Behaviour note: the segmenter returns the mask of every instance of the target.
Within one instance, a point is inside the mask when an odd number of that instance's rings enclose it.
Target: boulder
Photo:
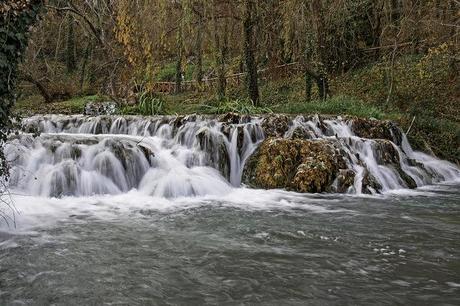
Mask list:
[[[341,169],[338,174],[336,188],[335,192],[342,193],[346,193],[349,189],[352,185],[353,187],[356,174],[353,170],[349,169]]]
[[[288,130],[290,124],[292,120],[288,116],[281,114],[271,114],[263,119],[261,126],[265,133],[266,137],[283,137]]]
[[[231,112],[223,114],[217,116],[216,118],[218,122],[229,124],[239,124],[246,123],[250,122],[252,118],[250,115]]]
[[[374,152],[378,164],[387,166],[394,169],[398,173],[400,177],[403,182],[408,188],[413,189],[417,187],[417,185],[413,178],[411,177],[402,169],[400,160],[401,158],[400,154],[391,141],[383,139],[375,139]]]
[[[251,187],[267,189],[284,188],[294,191],[308,193],[316,193],[330,191],[332,190],[332,185],[336,179],[341,169],[346,170],[346,164],[343,158],[335,140],[328,139],[318,140],[287,139],[279,138],[269,138],[264,141],[256,152],[249,160],[244,170],[243,177],[243,182]]]
[[[390,121],[384,121],[372,119],[354,118],[351,125],[351,130],[358,136],[362,138],[373,139],[384,139],[389,140],[397,144],[397,145],[401,145],[402,141],[402,132],[394,122]]]

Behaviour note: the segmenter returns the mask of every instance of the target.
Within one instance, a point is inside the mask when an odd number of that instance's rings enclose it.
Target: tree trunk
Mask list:
[[[321,100],[325,100],[329,94],[329,86],[327,77],[323,75],[322,75],[317,79],[316,80],[318,88],[319,96]]]
[[[329,93],[329,89],[327,76],[325,67],[326,55],[327,49],[325,43],[325,39],[324,22],[322,12],[322,7],[321,0],[313,0],[311,3],[311,8],[313,15],[313,22],[316,33],[316,44],[318,49],[317,68],[318,73],[318,77],[315,77],[319,91],[319,95],[322,100],[326,99]]]
[[[177,94],[181,92],[182,78],[182,30],[180,27],[178,35],[177,44],[178,53],[176,61],[175,86],[174,90],[176,94]]]
[[[200,89],[202,85],[203,75],[203,48],[202,43],[203,37],[203,19],[200,15],[199,18],[197,33],[196,49],[197,61],[196,80],[199,85]]]
[[[176,41],[177,41],[177,53],[178,51],[176,62],[175,84],[175,88],[174,90],[176,94],[180,93],[182,90],[182,79],[183,73],[182,69],[183,45],[183,13],[184,15],[182,4],[181,5],[180,10],[179,23]]]
[[[45,86],[38,80],[33,77],[32,75],[28,74],[22,76],[22,79],[35,85],[44,99],[46,103],[48,103],[52,102],[52,97],[49,93]]]
[[[67,37],[66,56],[66,61],[67,71],[70,73],[74,72],[76,68],[75,47],[76,47],[75,42],[74,22],[73,17],[69,16],[68,33]]]
[[[83,93],[83,91],[86,75],[86,70],[88,63],[92,47],[92,46],[91,42],[89,42],[86,48],[82,65],[80,77],[80,93]]]
[[[225,97],[226,93],[227,82],[226,77],[226,66],[228,50],[228,25],[227,21],[224,21],[223,36],[223,38],[220,44],[219,56],[218,81],[218,93],[219,99],[223,99]]]
[[[305,77],[305,93],[306,101],[309,102],[311,101],[312,95],[313,79],[311,75],[307,72],[304,73]]]
[[[244,20],[243,24],[244,32],[244,56],[246,65],[247,81],[246,79],[248,94],[250,99],[251,99],[255,106],[259,106],[259,93],[258,82],[257,63],[255,54],[256,52],[256,46],[255,29],[256,23],[257,7],[256,0],[244,0]]]
[[[182,76],[182,58],[180,50],[179,52],[180,53],[178,56],[176,61],[176,65],[175,84],[175,93],[177,94],[181,92]]]
[[[459,32],[459,27],[455,26],[450,26],[450,39],[451,41],[448,48],[449,48],[450,58],[449,63],[450,73],[453,78],[457,78],[459,73],[459,63],[458,59],[459,49],[459,41],[458,36]],[[458,15],[454,12],[459,12],[455,9],[456,5],[456,0],[451,0],[449,4],[450,11],[451,13],[450,18],[450,22],[455,25],[458,21]]]
[[[216,56],[216,60],[217,82],[217,95],[219,100],[225,97],[226,90],[225,67],[225,49],[223,45],[226,43],[221,42],[221,38],[219,34],[219,24],[216,17],[215,12],[213,12],[213,18],[214,44]]]
[[[218,78],[218,85],[217,92],[219,101],[220,100],[224,98],[226,94],[226,87],[227,85],[225,71],[225,67],[224,50],[221,50],[219,58]]]

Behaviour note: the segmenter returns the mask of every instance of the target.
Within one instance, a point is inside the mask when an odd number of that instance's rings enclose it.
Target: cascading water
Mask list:
[[[134,117],[36,116],[24,120],[22,131],[10,137],[4,149],[11,166],[10,185],[11,204],[0,204],[0,305],[33,304],[41,305],[158,304],[374,304],[379,301],[391,304],[458,304],[458,274],[451,269],[460,255],[458,220],[460,210],[458,182],[434,185],[413,191],[393,189],[410,188],[460,178],[460,170],[454,165],[412,150],[405,136],[390,122],[344,118],[271,115],[257,118],[229,114],[216,117]],[[346,193],[384,193],[376,196],[352,196],[336,194],[304,194],[283,190],[261,190],[244,188],[244,184],[258,188],[251,180],[256,174],[271,179],[281,174],[287,179],[300,177],[304,187],[320,181],[322,188],[310,191]],[[279,188],[303,191],[286,184]]]
[[[12,138],[5,148],[6,156],[12,163],[10,186],[29,194],[51,197],[70,196],[87,196],[99,194],[120,194],[135,188],[146,194],[161,197],[171,197],[224,194],[240,184],[244,162],[250,155],[264,136],[257,120],[244,124],[233,124],[226,126],[215,120],[205,120],[192,117],[183,119],[179,124],[177,117],[140,118],[82,117],[49,116],[24,119],[24,130],[41,133],[38,137],[28,134],[21,134]]]
[[[245,163],[265,137],[263,127],[264,118],[239,118],[236,123],[198,116],[180,117],[116,117],[104,116],[96,117],[51,115],[32,117],[24,120],[23,124],[25,133],[12,136],[5,149],[7,157],[12,164],[10,186],[24,193],[48,197],[75,196],[87,196],[101,194],[120,194],[135,189],[146,195],[171,198],[187,196],[216,195],[224,194],[241,185],[241,179]],[[353,186],[349,189],[350,193],[361,193],[363,180],[370,175],[375,181],[375,187],[370,191],[385,191],[409,187],[408,180],[419,186],[460,178],[460,171],[455,165],[412,150],[404,134],[398,142],[395,135],[394,142],[357,137],[352,129],[352,121],[339,118],[321,120],[318,116],[311,118],[300,116],[291,121],[284,137],[296,137],[300,134],[307,139],[331,139],[339,144],[349,168],[355,173]],[[386,161],[389,149],[395,150],[390,157],[398,162],[398,169]]]
[[[379,191],[385,192],[390,190],[408,188],[408,181],[412,181],[415,188],[444,181],[454,181],[460,179],[460,169],[453,164],[433,157],[421,152],[414,152],[409,143],[405,134],[398,130],[401,139],[390,129],[392,141],[381,139],[370,139],[359,137],[352,131],[353,120],[343,120],[340,116],[335,120],[322,120],[317,116],[307,119],[302,116],[298,116],[292,122],[284,137],[291,137],[300,130],[303,137],[310,139],[329,139],[338,141],[343,152],[349,168],[355,172],[354,184],[349,193],[362,193],[362,182],[366,174],[374,179],[379,187]],[[373,193],[377,191],[369,187]],[[395,143],[400,142],[400,147]]]

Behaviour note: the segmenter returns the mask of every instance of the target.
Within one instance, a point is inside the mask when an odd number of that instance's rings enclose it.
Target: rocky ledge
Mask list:
[[[342,140],[332,138],[311,140],[303,139],[267,138],[259,147],[246,164],[243,174],[243,183],[252,188],[272,189],[280,188],[303,193],[311,193],[334,192],[341,193],[352,192],[359,188],[365,193],[371,193],[380,191],[382,186],[366,167],[366,162],[358,155],[351,156]],[[393,170],[398,174],[398,183],[407,188],[417,188],[416,182],[401,168],[399,152],[389,140],[372,140],[372,146],[376,163]],[[356,169],[353,169],[352,163],[361,166],[362,171],[361,176],[357,177]]]
[[[414,154],[402,132],[394,122],[372,119],[364,119],[346,116],[303,115],[293,116],[281,114],[269,114],[255,117],[230,113],[222,115],[155,116],[151,117],[129,116],[36,116],[23,121],[23,131],[52,133],[59,132],[70,133],[117,134],[155,135],[166,131],[168,135],[185,145],[197,147],[206,154],[207,164],[219,170],[223,176],[239,185],[241,169],[243,173],[242,182],[250,187],[271,189],[280,188],[306,193],[339,192],[372,193],[401,188],[412,188],[451,179],[460,172],[454,165],[440,161],[428,155],[421,153]],[[167,125],[166,129],[159,128]]]
[[[283,188],[290,190],[301,192],[327,192],[331,191],[333,183],[337,178],[339,173],[347,169],[346,163],[338,147],[335,142],[327,140],[309,140],[274,138],[268,138],[261,145],[255,154],[252,155],[245,168],[243,176],[243,182],[252,187],[268,189]],[[342,183],[353,183],[353,179],[343,179]],[[340,186],[340,189],[346,189],[346,186]]]

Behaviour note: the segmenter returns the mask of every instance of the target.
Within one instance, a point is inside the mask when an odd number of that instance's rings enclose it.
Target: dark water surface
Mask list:
[[[226,199],[205,200],[181,209],[150,209],[149,205],[117,212],[116,206],[101,206],[95,202],[98,213],[86,208],[75,213],[65,213],[53,222],[24,230],[11,230],[0,233],[0,305],[200,305],[204,304],[319,305],[460,305],[460,185],[444,185],[411,194],[395,194],[382,197],[312,196],[293,195],[280,192],[272,197],[275,204],[265,205],[263,199],[256,205],[238,205],[238,199],[229,204]],[[105,215],[99,212],[106,210],[112,213]]]

